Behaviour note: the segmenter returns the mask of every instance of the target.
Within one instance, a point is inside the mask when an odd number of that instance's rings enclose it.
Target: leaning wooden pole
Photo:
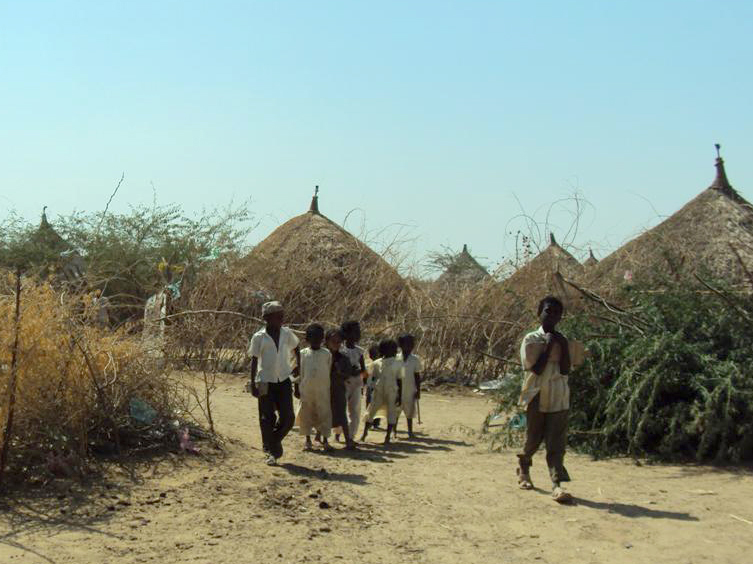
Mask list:
[[[12,351],[10,371],[10,376],[8,384],[8,399],[7,410],[3,434],[2,447],[0,451],[0,483],[2,483],[5,468],[11,439],[16,393],[20,323],[21,281],[21,271],[19,267],[16,272],[15,314],[14,321],[14,339]]]

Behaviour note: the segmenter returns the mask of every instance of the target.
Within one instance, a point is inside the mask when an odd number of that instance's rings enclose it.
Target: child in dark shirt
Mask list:
[[[356,445],[350,434],[347,416],[346,381],[352,374],[352,367],[349,359],[339,351],[343,340],[342,332],[338,329],[331,329],[326,333],[325,343],[332,355],[331,382],[332,422],[333,428],[340,427],[345,438],[347,450],[356,450]]]

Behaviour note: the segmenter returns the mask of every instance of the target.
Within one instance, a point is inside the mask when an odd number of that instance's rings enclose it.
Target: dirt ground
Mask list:
[[[111,470],[106,480],[86,489],[64,481],[54,482],[46,491],[2,500],[0,519],[0,563],[164,563],[325,562],[350,561],[368,563],[401,562],[453,563],[506,562],[605,562],[738,563],[751,561],[753,538],[753,474],[743,470],[723,470],[686,466],[639,466],[627,460],[593,461],[586,456],[568,455],[568,468],[574,480],[569,488],[576,498],[572,506],[559,506],[549,498],[543,455],[537,455],[532,473],[539,490],[526,492],[516,489],[514,452],[492,453],[476,434],[489,408],[486,398],[427,394],[422,398],[423,423],[417,441],[400,440],[388,451],[379,444],[384,436],[376,431],[360,453],[303,453],[301,437],[293,433],[285,442],[286,454],[278,468],[263,465],[255,404],[239,378],[226,377],[215,394],[215,416],[219,430],[228,440],[224,453],[204,452],[199,456],[172,454],[149,460],[135,460]]]

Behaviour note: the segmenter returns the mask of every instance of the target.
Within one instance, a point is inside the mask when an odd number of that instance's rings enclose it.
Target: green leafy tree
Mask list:
[[[61,260],[61,253],[70,252],[80,253],[86,265],[86,287],[91,290],[97,289],[110,299],[112,319],[117,323],[140,319],[143,314],[143,304],[150,295],[170,284],[177,284],[185,288],[204,265],[229,254],[237,255],[245,251],[248,235],[256,225],[248,203],[237,206],[203,211],[195,216],[190,216],[177,204],[133,207],[125,213],[79,212],[56,218],[53,226],[46,227],[44,218],[40,227],[30,225],[16,216],[5,218],[0,245],[0,265],[8,267],[21,266],[26,269],[49,270]]]

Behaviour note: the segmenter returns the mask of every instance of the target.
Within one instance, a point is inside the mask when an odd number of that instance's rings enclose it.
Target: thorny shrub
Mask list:
[[[600,308],[575,315],[563,322],[563,331],[568,337],[582,340],[591,354],[584,364],[571,375],[570,445],[598,457],[619,455],[646,456],[664,460],[691,460],[721,463],[753,460],[753,298],[746,294],[732,294],[719,288],[685,286],[659,292],[633,287],[622,298],[629,306],[607,312]],[[521,436],[510,422],[519,411],[517,404],[523,374],[516,369],[498,392],[497,410],[487,421],[487,427],[501,444],[508,446],[517,443]],[[493,420],[504,422],[498,426],[489,426]]]

